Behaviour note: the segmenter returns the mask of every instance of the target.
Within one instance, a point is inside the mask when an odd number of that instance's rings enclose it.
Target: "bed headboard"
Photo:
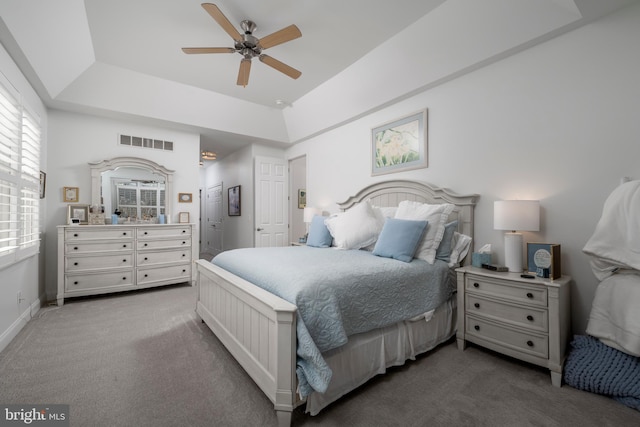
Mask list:
[[[408,200],[423,203],[435,204],[450,203],[455,206],[453,211],[450,215],[449,221],[458,220],[458,232],[473,237],[474,221],[474,208],[479,195],[475,194],[469,195],[459,195],[447,189],[436,187],[426,183],[404,180],[390,180],[373,184],[361,190],[355,195],[350,197],[345,201],[337,204],[341,209],[345,210],[362,201],[369,200],[372,205],[383,207],[396,207],[401,201]]]

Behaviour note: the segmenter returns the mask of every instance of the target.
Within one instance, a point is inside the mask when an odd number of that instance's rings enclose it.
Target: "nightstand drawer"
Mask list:
[[[495,324],[489,321],[471,316],[467,316],[465,321],[466,329],[465,333],[470,336],[475,336],[490,342],[535,356],[547,359],[549,354],[548,347],[548,337],[545,335],[539,335],[505,327],[504,325]]]
[[[548,313],[546,309],[529,306],[524,306],[509,304],[503,302],[485,298],[474,294],[467,294],[466,297],[465,307],[466,313],[489,318],[521,327],[545,333],[548,332]]]
[[[488,295],[511,301],[547,307],[547,288],[543,286],[539,286],[533,285],[529,286],[510,281],[503,281],[499,279],[489,279],[478,276],[468,275],[465,281],[466,292]]]

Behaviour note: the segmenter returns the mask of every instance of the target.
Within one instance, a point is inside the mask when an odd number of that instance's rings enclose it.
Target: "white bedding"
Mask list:
[[[605,344],[631,355],[640,357],[640,273],[631,273],[615,274],[602,281],[598,286],[592,307],[586,333],[599,339]]]

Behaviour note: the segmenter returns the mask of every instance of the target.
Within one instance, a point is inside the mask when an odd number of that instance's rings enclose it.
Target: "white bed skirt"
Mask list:
[[[333,373],[331,381],[325,393],[313,393],[307,397],[306,412],[315,415],[328,405],[363,384],[376,375],[385,373],[387,368],[404,364],[407,359],[415,359],[415,356],[430,350],[453,336],[456,332],[456,297],[454,296],[434,311],[432,317],[427,321],[423,315],[415,320],[401,322],[391,326],[350,337],[349,342],[340,348],[322,354]]]

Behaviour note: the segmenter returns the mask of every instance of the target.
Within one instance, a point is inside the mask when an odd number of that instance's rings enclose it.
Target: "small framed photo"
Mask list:
[[[46,173],[42,171],[40,171],[39,185],[40,195],[39,194],[41,200],[45,198],[46,178]]]
[[[298,208],[300,209],[304,209],[306,206],[306,189],[299,189],[298,192]]]
[[[230,187],[228,190],[228,216],[241,216],[241,187],[239,184],[238,186]]]
[[[68,204],[67,219],[67,223],[70,225],[76,224],[80,224],[84,225],[88,224],[89,216],[89,205],[83,204]]]
[[[560,278],[562,274],[561,269],[561,245],[557,244],[541,243],[527,243],[527,270],[531,273],[539,277],[554,279]]]
[[[73,203],[77,203],[79,199],[79,188],[77,187],[63,187],[63,200],[64,202]]]
[[[189,212],[180,212],[179,215],[179,223],[189,223],[190,221],[190,217]]]
[[[179,193],[178,196],[178,202],[181,203],[192,203],[192,193]]]

